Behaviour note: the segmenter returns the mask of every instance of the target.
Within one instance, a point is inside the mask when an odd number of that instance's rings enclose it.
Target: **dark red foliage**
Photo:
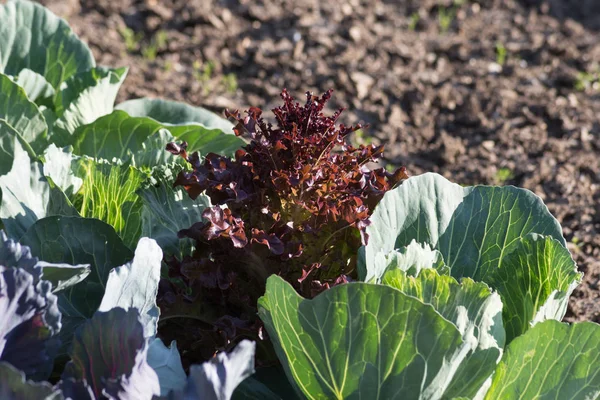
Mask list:
[[[193,200],[203,193],[210,197],[213,206],[203,213],[205,219],[180,232],[180,236],[195,239],[197,249],[193,256],[171,261],[169,274],[179,285],[172,284],[161,292],[162,298],[184,297],[189,300],[211,304],[212,310],[220,310],[209,324],[223,336],[223,347],[239,336],[238,329],[248,333],[248,326],[257,326],[256,301],[263,294],[266,278],[272,274],[279,274],[295,286],[304,297],[311,297],[332,286],[350,281],[355,277],[355,256],[359,247],[367,241],[365,231],[371,211],[385,192],[407,178],[404,167],[391,174],[382,168],[370,170],[366,164],[376,161],[384,151],[382,146],[364,146],[354,147],[347,143],[347,136],[361,127],[336,124],[342,109],[329,116],[323,115],[323,108],[331,96],[331,89],[320,98],[307,93],[307,102],[301,106],[284,90],[281,95],[284,105],[273,110],[276,120],[276,127],[264,121],[260,109],[252,107],[243,115],[235,111],[225,113],[236,122],[235,135],[249,135],[251,142],[232,159],[212,153],[201,159],[197,152],[188,156],[186,143],[168,145],[167,150],[184,158],[191,166],[190,171],[181,171],[174,185],[183,186]],[[228,324],[228,329],[219,329],[224,317]]]

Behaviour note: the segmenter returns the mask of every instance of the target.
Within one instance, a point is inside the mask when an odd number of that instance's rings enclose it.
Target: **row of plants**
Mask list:
[[[600,393],[599,325],[588,322],[569,324],[562,322],[570,295],[581,279],[556,220],[538,197],[526,190],[513,187],[461,187],[434,173],[409,178],[404,167],[392,172],[369,167],[384,153],[381,146],[350,145],[349,136],[361,126],[349,127],[338,122],[341,110],[329,116],[324,111],[331,92],[319,97],[309,94],[301,105],[285,91],[270,123],[255,106],[244,113],[226,111],[226,120],[204,109],[160,99],[135,99],[114,105],[128,69],[97,67],[89,48],[61,20],[39,4],[18,0],[0,6],[0,375],[0,399],[249,399],[332,398],[471,399],[596,398]]]

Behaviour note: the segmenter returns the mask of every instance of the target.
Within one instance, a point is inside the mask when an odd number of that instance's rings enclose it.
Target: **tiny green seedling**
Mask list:
[[[362,129],[358,129],[358,130],[354,132],[354,140],[357,145],[361,145],[362,144],[366,145],[370,145],[373,143],[373,139],[371,136],[365,135],[364,131]]]
[[[126,48],[128,52],[134,52],[138,50],[140,45],[140,41],[141,41],[143,37],[143,33],[139,32],[134,32],[130,27],[125,27],[120,29],[119,28],[119,32],[123,39],[124,39]]]
[[[510,180],[510,179],[514,178],[514,174],[513,173],[509,168],[504,167],[499,169],[498,170],[496,174],[496,180],[499,184],[503,184]]]
[[[203,83],[207,82],[212,78],[215,67],[215,63],[209,60],[205,64],[200,61],[196,60],[193,64],[193,71],[194,77],[198,82]]]
[[[395,172],[397,169],[397,167],[391,164],[386,164],[385,166],[385,170],[391,173]]]
[[[222,78],[222,82],[227,92],[231,93],[235,93],[238,88],[238,84],[236,75],[233,73],[227,73],[229,74],[225,74]]]
[[[507,50],[503,44],[504,43],[498,42],[496,44],[496,63],[502,66],[505,64],[507,57]]]
[[[420,16],[418,12],[415,12],[410,15],[409,26],[408,25],[409,30],[414,31],[415,31],[417,27],[420,20]]]
[[[590,88],[597,89],[600,82],[600,68],[596,72],[590,73],[586,71],[579,72],[575,81],[574,88],[579,91],[584,91]]]
[[[444,34],[448,32],[455,17],[456,12],[455,8],[448,7],[440,7],[438,14],[438,21],[441,33]]]
[[[194,79],[203,85],[203,94],[208,95],[210,91],[208,82],[212,79],[214,72],[216,66],[214,62],[210,60],[204,63],[198,60],[195,60],[192,66]]]
[[[166,49],[167,45],[167,32],[160,30],[153,36],[149,44],[145,46],[142,50],[142,54],[144,58],[150,61],[154,61],[159,51]]]

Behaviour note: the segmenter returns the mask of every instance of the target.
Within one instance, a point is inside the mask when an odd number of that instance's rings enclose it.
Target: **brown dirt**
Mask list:
[[[600,321],[599,279],[600,271],[600,132],[600,83],[592,81],[600,79],[600,3],[595,0],[485,0],[477,2],[465,0],[346,0],[342,1],[292,0],[42,0],[44,4],[69,21],[75,31],[89,43],[100,65],[131,67],[119,100],[151,95],[180,100],[220,111],[225,107],[244,109],[252,105],[267,109],[278,103],[278,91],[284,87],[300,97],[307,90],[319,92],[335,88],[334,105],[347,107],[344,123],[366,122],[371,125],[363,139],[386,143],[387,163],[407,166],[413,174],[434,170],[461,184],[512,184],[530,189],[542,197],[564,228],[564,234],[585,278],[571,300],[568,319]],[[165,40],[158,48],[154,61],[144,49],[163,35]],[[121,32],[126,28],[140,34],[139,40],[132,40],[128,48]],[[506,56],[503,65],[498,65],[498,49],[504,49]],[[581,79],[581,72],[590,73],[591,83]]]

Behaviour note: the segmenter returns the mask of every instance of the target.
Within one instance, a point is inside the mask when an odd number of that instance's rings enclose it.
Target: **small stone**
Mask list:
[[[368,94],[369,90],[370,90],[374,83],[374,79],[370,76],[364,73],[360,72],[354,72],[351,74],[351,78],[354,82],[356,87],[357,93],[358,98],[361,99],[365,98]]]
[[[488,72],[492,74],[498,74],[502,72],[502,67],[500,64],[493,62],[488,65]]]
[[[481,144],[486,150],[491,151],[494,149],[495,145],[494,141],[490,140],[486,140],[481,143]]]
[[[358,42],[360,41],[361,37],[361,31],[359,27],[357,26],[352,26],[349,31],[349,35],[352,39],[353,41]]]

